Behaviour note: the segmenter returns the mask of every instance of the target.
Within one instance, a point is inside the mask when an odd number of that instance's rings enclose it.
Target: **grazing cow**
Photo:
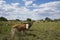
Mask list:
[[[11,40],[14,40],[14,35],[16,30],[19,31],[23,31],[24,32],[26,30],[30,29],[31,25],[32,27],[33,22],[28,22],[30,23],[23,23],[12,26],[11,33]]]

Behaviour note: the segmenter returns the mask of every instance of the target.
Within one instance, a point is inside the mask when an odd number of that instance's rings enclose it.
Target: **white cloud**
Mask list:
[[[19,3],[12,3],[13,6],[19,6]]]
[[[31,2],[31,3],[27,3],[28,4],[22,7],[21,6],[19,6],[19,3],[11,3],[11,4],[7,4],[5,1],[0,1],[0,16],[3,16],[9,19],[16,19],[19,18],[19,19],[23,19],[23,20],[27,18],[31,18],[36,20],[36,19],[42,19],[42,18],[45,18],[47,16],[51,18],[60,18],[60,1],[58,2],[58,1],[55,1],[55,2],[49,2],[50,3],[40,4],[40,5],[37,5],[37,4],[32,4],[32,6],[33,8],[37,8],[32,10],[28,9],[27,7],[30,7],[28,5],[29,5],[34,2]],[[29,2],[32,1],[32,0],[29,1]],[[26,0],[25,0],[26,1]],[[26,4],[26,3],[25,3]],[[27,7],[26,7],[27,6]]]
[[[32,1],[26,1],[25,4],[25,6],[27,6],[33,3]]]
[[[38,5],[37,4],[33,4],[33,7],[38,7]]]
[[[44,12],[52,14],[59,13],[60,11],[60,2],[58,1],[56,2],[51,2],[39,5],[35,5],[38,7],[36,8],[40,7],[38,8],[40,9],[35,9],[32,11],[35,11],[39,13],[46,13]]]
[[[25,2],[25,6],[28,6],[32,4],[33,2],[34,1],[36,0],[23,0]]]

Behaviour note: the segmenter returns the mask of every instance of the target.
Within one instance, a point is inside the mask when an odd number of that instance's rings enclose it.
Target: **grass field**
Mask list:
[[[31,27],[29,31],[26,31],[27,34],[23,36],[22,33],[23,32],[17,32],[15,36],[15,40],[60,40],[60,22],[34,22],[33,26]],[[0,22],[0,40],[9,40],[11,35],[10,34],[11,26],[15,24],[19,24],[21,22],[15,22],[11,21],[13,22],[9,21],[11,22]]]

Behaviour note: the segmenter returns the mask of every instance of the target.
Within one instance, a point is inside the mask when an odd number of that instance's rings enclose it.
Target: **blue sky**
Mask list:
[[[33,4],[34,3],[41,4],[43,3],[55,1],[60,1],[60,0],[34,0]],[[23,3],[23,0],[3,0],[6,1],[8,3],[13,3],[11,2],[17,3],[15,2]]]
[[[0,18],[1,16],[5,17],[10,20],[14,19],[18,19],[25,20],[28,18],[30,18],[34,20],[44,19],[44,18],[48,17],[52,19],[60,19],[60,0],[0,0]]]
[[[60,1],[60,0],[35,0],[32,2],[38,5],[49,2]],[[3,0],[7,2],[5,3],[11,4],[12,3],[16,3],[17,2],[21,4],[22,7],[24,5],[24,1],[22,0]],[[28,0],[28,1],[29,1],[30,0]]]

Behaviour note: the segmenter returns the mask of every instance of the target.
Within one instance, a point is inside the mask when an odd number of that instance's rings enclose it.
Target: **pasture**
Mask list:
[[[34,22],[33,26],[27,31],[26,32],[25,36],[24,34],[23,36],[22,32],[16,32],[14,39],[15,40],[60,40],[60,22]],[[19,24],[21,22],[15,21],[10,21],[6,22],[0,22],[0,40],[10,40],[10,39],[11,33],[10,35],[11,27],[15,24]]]

